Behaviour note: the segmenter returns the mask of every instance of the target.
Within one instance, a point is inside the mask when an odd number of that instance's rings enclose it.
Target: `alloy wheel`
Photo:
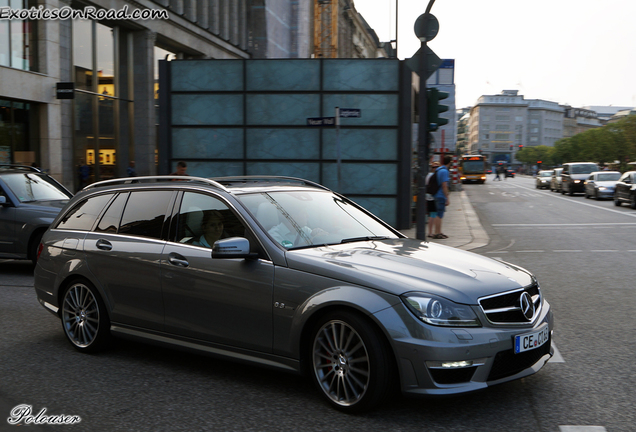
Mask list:
[[[344,407],[353,405],[364,397],[370,382],[371,364],[368,350],[359,334],[346,322],[338,320],[333,320],[324,324],[316,334],[313,345],[313,367],[315,375],[320,387],[328,398],[336,404]]]
[[[99,335],[100,323],[100,309],[97,299],[91,289],[86,285],[82,283],[74,283],[67,291],[64,297],[62,309],[62,323],[66,334],[68,338],[77,348],[84,349],[89,348],[97,339]]]

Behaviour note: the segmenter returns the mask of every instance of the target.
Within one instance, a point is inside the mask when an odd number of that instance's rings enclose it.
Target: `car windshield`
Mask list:
[[[274,241],[289,249],[329,244],[338,244],[353,241],[397,237],[391,230],[364,212],[333,194],[325,191],[278,191],[274,192],[241,195],[239,199],[255,217]]]
[[[539,173],[539,175],[542,177],[551,177],[552,175],[552,171],[544,171]]]
[[[51,180],[44,175],[33,173],[14,173],[10,174],[3,174],[1,177],[11,190],[22,203],[43,200],[67,200],[71,197],[61,189]]]
[[[617,181],[620,177],[620,173],[605,173],[603,174],[599,174],[598,177],[598,181]]]
[[[590,174],[593,172],[598,170],[597,166],[593,164],[585,164],[583,165],[573,165],[571,170],[572,174]]]

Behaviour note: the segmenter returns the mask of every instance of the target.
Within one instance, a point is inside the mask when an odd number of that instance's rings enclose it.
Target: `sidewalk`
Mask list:
[[[487,245],[490,241],[489,237],[483,228],[476,213],[473,208],[465,192],[464,190],[452,192],[450,196],[451,205],[446,208],[442,224],[442,232],[450,237],[447,239],[432,239],[427,237],[427,241],[438,243],[465,250],[469,250],[481,247]],[[403,234],[411,238],[416,238],[416,226],[406,230],[400,230]]]

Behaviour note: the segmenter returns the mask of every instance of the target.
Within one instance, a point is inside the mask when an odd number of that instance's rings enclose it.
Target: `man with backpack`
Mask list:
[[[442,225],[442,221],[445,211],[446,206],[450,205],[449,197],[450,189],[450,174],[448,167],[452,160],[451,155],[445,155],[443,161],[443,165],[438,168],[430,179],[427,188],[427,193],[430,193],[435,198],[436,210],[435,217],[432,217],[429,223],[432,225],[432,235],[429,229],[429,237],[436,239],[444,239],[449,237],[441,232]]]

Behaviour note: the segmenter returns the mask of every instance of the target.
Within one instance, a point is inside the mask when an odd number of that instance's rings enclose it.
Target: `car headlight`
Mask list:
[[[603,191],[608,190],[608,188],[601,186],[597,189],[599,189],[599,191]]]
[[[581,182],[581,180],[574,180],[574,183],[578,183],[577,184]]]
[[[407,307],[420,319],[426,323],[438,326],[451,326],[474,327],[481,326],[479,320],[474,312],[469,306],[458,304],[443,298],[423,293],[412,293],[404,295],[402,298]]]

